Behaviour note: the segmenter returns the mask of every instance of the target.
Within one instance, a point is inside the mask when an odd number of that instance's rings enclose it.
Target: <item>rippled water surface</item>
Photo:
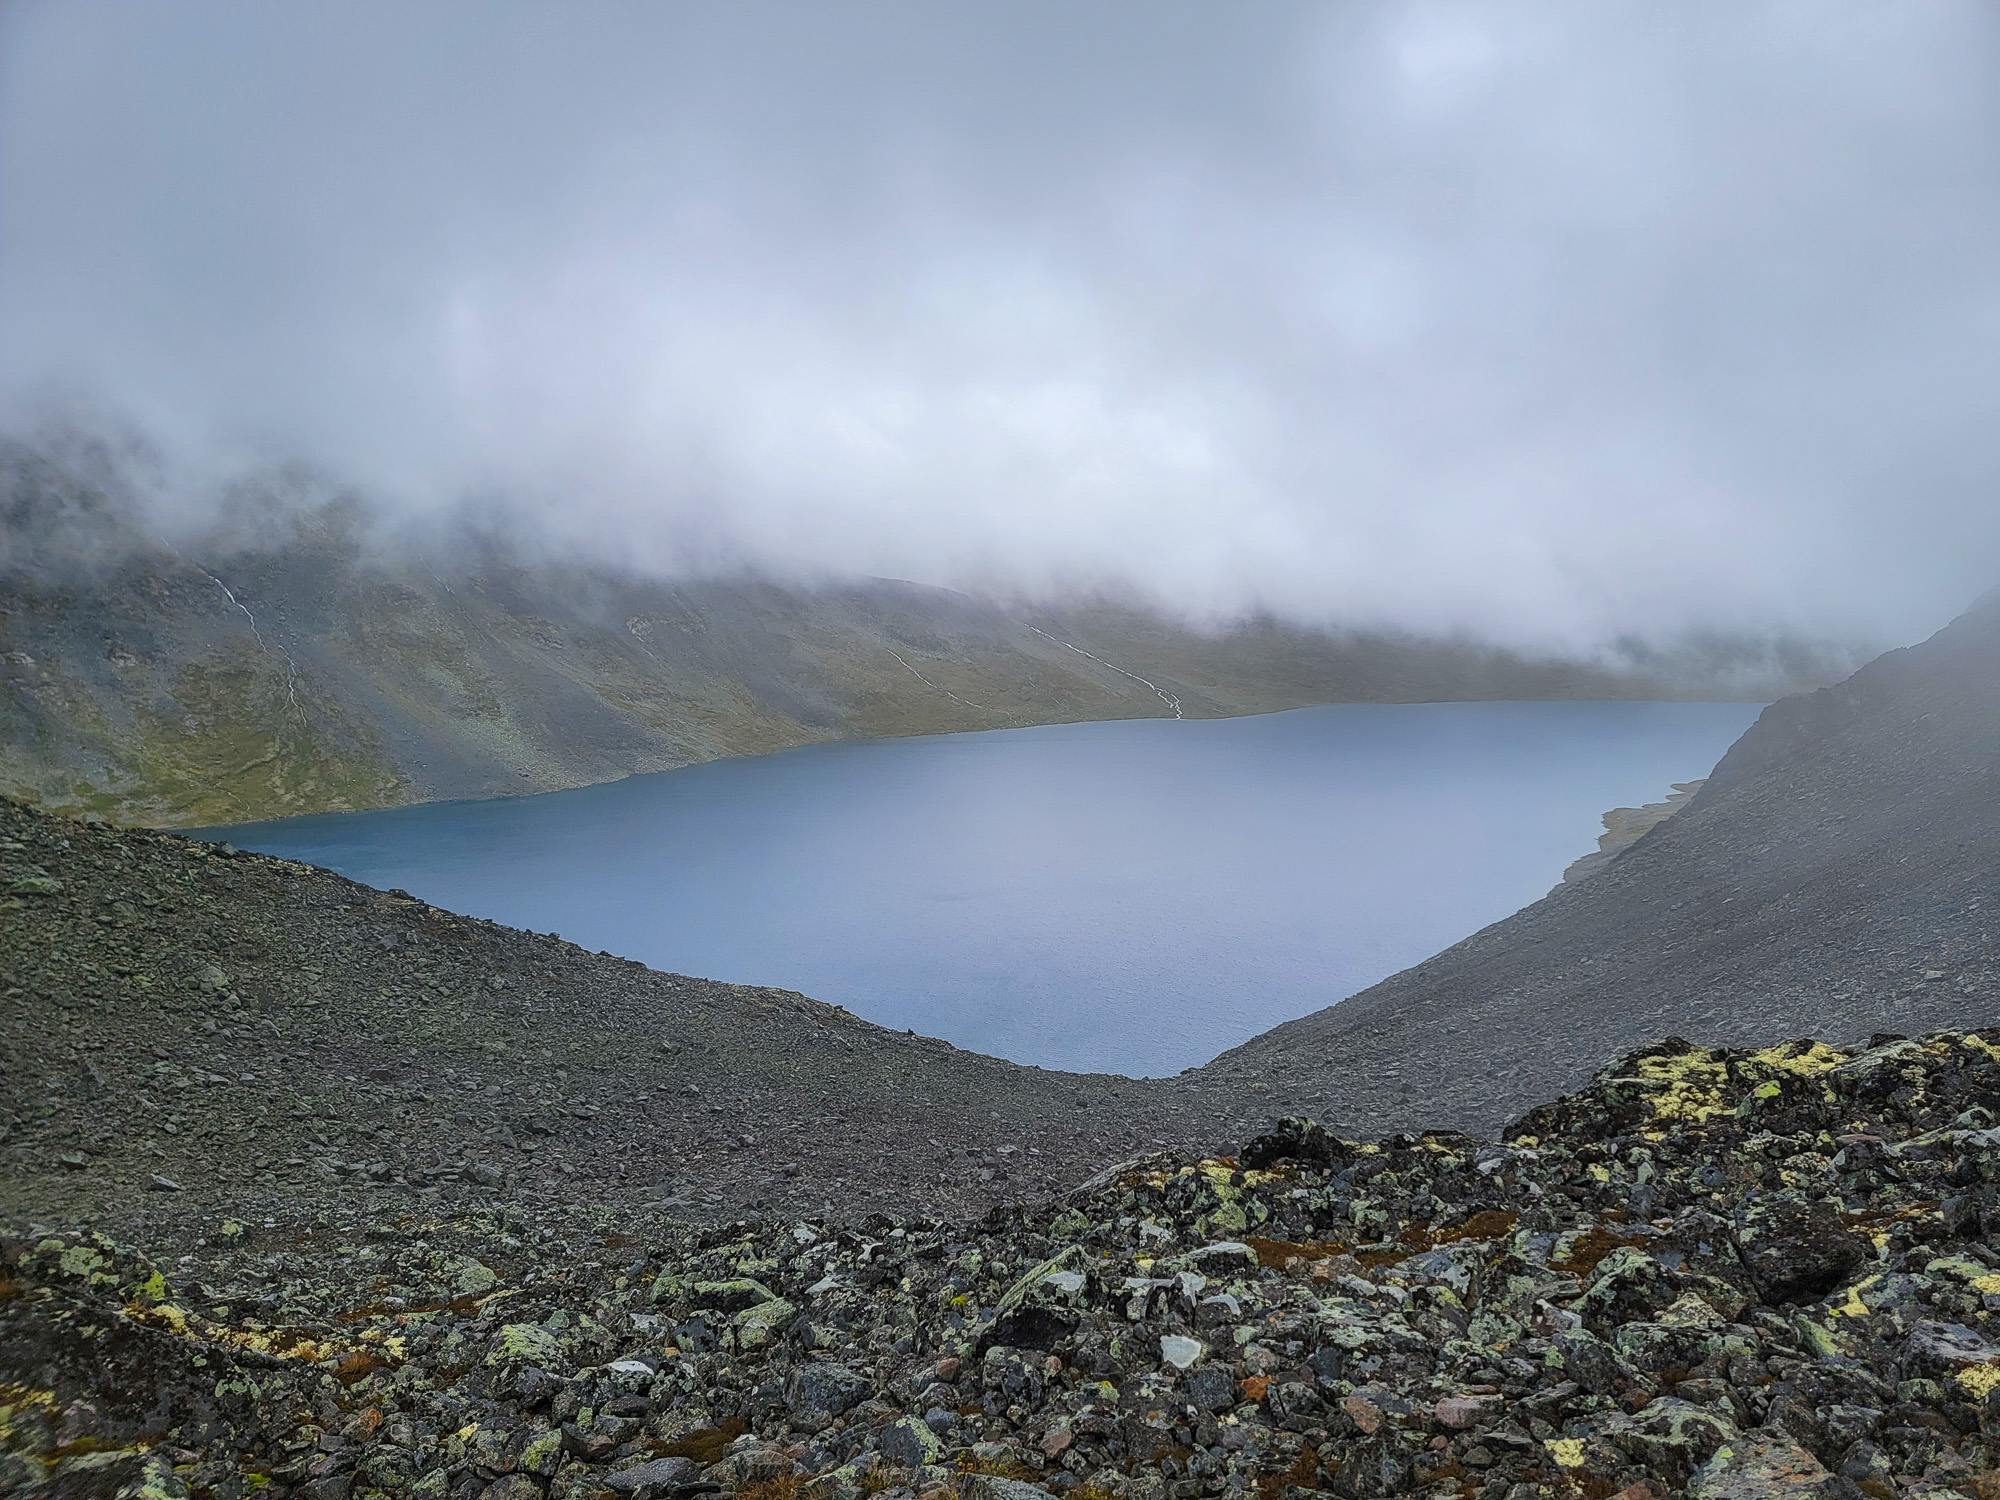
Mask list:
[[[325,865],[376,887],[402,887],[439,905],[563,937],[678,972],[799,989],[876,1021],[1035,1064],[1155,1075],[1174,1072],[1414,963],[1546,893],[1569,861],[1593,847],[1603,809],[1661,798],[1670,782],[1702,776],[1758,711],[1743,704],[1506,703],[1336,706],[1232,720],[1111,722],[814,747],[532,797],[241,825],[220,831],[239,845]]]

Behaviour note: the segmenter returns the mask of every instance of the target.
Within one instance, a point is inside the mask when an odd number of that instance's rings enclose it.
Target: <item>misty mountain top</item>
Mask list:
[[[915,578],[989,594],[1132,593],[1174,613],[1487,639],[1530,654],[1584,654],[1627,636],[1910,640],[1995,574],[1997,217],[1994,13],[1970,0],[1921,7],[1408,3],[1355,8],[1017,5],[980,13],[915,5],[549,8],[181,5],[147,10],[29,0],[0,13],[0,430],[25,433],[52,412],[146,431],[163,457],[163,508],[208,518],[235,481],[276,464],[334,476],[398,517],[517,516],[576,555],[654,570]]]
[[[539,538],[472,520],[420,526],[294,470],[220,493],[202,528],[160,501],[159,467],[98,442],[0,447],[0,788],[46,806],[177,826],[580,786],[711,759],[827,740],[1146,716],[1213,717],[1328,703],[1525,698],[1763,698],[1839,676],[1844,653],[1802,642],[1707,638],[1660,644],[1632,641],[1580,658],[1516,652],[1472,641],[1308,629],[1265,617],[1200,626],[1126,600],[990,598],[883,578],[789,584],[754,575],[655,577],[539,546]]]

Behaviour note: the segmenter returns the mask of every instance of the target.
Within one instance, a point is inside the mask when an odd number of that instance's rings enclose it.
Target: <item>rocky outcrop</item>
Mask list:
[[[2000,1031],[1715,1051],[1672,1040],[1637,1052],[1488,1142],[1443,1132],[1352,1142],[1294,1120],[1224,1159],[1162,1154],[1113,1169],[1055,1201],[999,1203],[979,1218],[789,1216],[692,1231],[608,1206],[508,1204],[333,1217],[310,1204],[146,1253],[87,1230],[43,1231],[8,1244],[0,1324],[2,1480],[9,1493],[579,1499],[584,1496],[1079,1497],[1629,1497],[1927,1496],[1991,1500],[2000,1486],[2000,1037]]]

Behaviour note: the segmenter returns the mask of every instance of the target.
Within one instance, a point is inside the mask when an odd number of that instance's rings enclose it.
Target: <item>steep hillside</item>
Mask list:
[[[823,740],[1141,716],[1217,717],[1328,702],[1551,698],[1769,697],[1827,670],[1819,659],[1743,657],[1722,649],[1624,671],[1516,657],[1465,644],[1326,635],[1263,622],[1206,635],[1138,609],[1102,603],[1046,610],[888,580],[808,591],[744,577],[672,583],[524,560],[490,538],[467,538],[427,559],[389,561],[367,549],[362,518],[351,506],[270,514],[254,507],[226,533],[174,549],[140,525],[131,506],[18,449],[0,459],[0,790],[48,808],[98,812],[121,822],[179,826],[554,789]]]
[[[749,1209],[981,1208],[999,1195],[1048,1191],[1110,1158],[1172,1142],[1206,1146],[1217,1123],[1190,1117],[1159,1083],[1038,1070],[881,1027],[794,993],[665,974],[559,940],[462,917],[304,865],[159,833],[65,820],[0,800],[0,1204],[27,1218],[128,1214],[167,1200],[260,1214],[301,1194],[454,1192],[494,1185],[527,1199],[590,1197],[679,1206],[700,1217]]]
[[[1154,1145],[1206,1149],[1279,1113],[1311,1113],[1360,1131],[1444,1124],[1486,1129],[1575,1084],[1623,1049],[1671,1033],[1710,1043],[1806,1034],[1840,1041],[1990,1020],[2000,996],[1987,889],[2000,847],[1993,746],[2000,743],[2000,606],[1988,603],[1922,646],[1884,657],[1836,689],[1775,705],[1734,748],[1692,802],[1581,881],[1343,1004],[1282,1026],[1180,1078],[1148,1082],[1034,1070],[887,1031],[800,996],[656,973],[549,938],[469,920],[302,865],[0,804],[0,950],[13,1011],[1,1190],[49,1210],[145,1201],[156,1174],[216,1202],[279,1195],[337,1178],[427,1186],[498,1174],[547,1194],[577,1183],[712,1206],[844,1202],[971,1206],[1007,1186],[1045,1188],[1111,1154]],[[964,1171],[935,1175],[925,1153],[941,1151]]]
[[[1209,1065],[1213,1078],[1270,1088],[1274,1108],[1312,1108],[1352,1126],[1397,1128],[1425,1120],[1490,1130],[1527,1102],[1575,1087],[1611,1054],[1670,1033],[1710,1043],[1795,1035],[1847,1038],[1990,1021],[2000,1010],[2000,934],[1996,934],[1993,881],[2000,855],[2000,599],[1994,595],[1924,644],[1882,656],[1839,685],[1774,704],[1727,754],[1693,800],[1591,876],[1338,1005],[1277,1028]]]

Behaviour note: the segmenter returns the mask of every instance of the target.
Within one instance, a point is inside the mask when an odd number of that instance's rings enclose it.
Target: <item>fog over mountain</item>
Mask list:
[[[233,478],[295,463],[406,518],[501,518],[562,550],[674,574],[750,566],[793,580],[877,574],[993,591],[1135,590],[1199,618],[1265,610],[1294,621],[1474,634],[1541,649],[1710,630],[1902,641],[1932,629],[2000,575],[2000,11],[1974,3],[1196,5],[150,6],[16,0],[0,23],[0,426],[22,434],[63,422],[143,434],[157,458],[144,483],[170,536],[199,529]]]

